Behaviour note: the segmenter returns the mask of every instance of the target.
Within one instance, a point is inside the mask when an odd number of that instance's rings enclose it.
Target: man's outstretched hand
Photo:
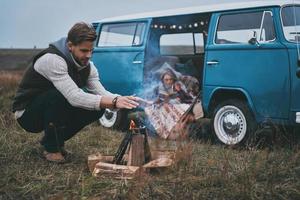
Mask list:
[[[116,108],[120,108],[131,109],[135,108],[139,106],[139,103],[141,98],[133,96],[118,96],[116,102]]]
[[[114,97],[108,96],[103,96],[100,103],[100,108],[113,108],[122,109],[133,109],[139,107],[137,106],[144,107],[149,106],[153,104],[154,103],[153,101],[149,101],[139,97],[135,96],[131,95],[133,96],[119,96],[112,98]]]

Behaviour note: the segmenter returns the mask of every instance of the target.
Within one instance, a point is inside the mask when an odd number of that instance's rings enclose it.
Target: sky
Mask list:
[[[33,48],[34,46],[37,48],[43,48],[47,47],[49,43],[55,41],[60,38],[66,36],[68,31],[72,25],[79,21],[93,22],[104,18],[153,11],[185,7],[195,6],[203,4],[208,4],[229,2],[236,1],[253,1],[251,0],[0,0],[0,48]]]

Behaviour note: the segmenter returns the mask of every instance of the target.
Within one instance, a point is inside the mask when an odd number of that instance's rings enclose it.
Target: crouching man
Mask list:
[[[138,98],[130,96],[122,96],[113,94],[106,90],[99,81],[98,73],[94,65],[90,60],[93,49],[93,44],[96,39],[96,33],[93,27],[89,24],[82,22],[75,24],[68,33],[67,38],[63,38],[49,45],[49,47],[41,52],[34,58],[33,63],[26,71],[15,96],[13,103],[13,111],[18,122],[26,131],[35,133],[43,131],[45,132],[40,144],[44,147],[44,156],[48,161],[57,162],[65,162],[65,157],[64,142],[71,138],[85,126],[100,118],[104,112],[104,108],[120,108],[131,109],[138,106]]]

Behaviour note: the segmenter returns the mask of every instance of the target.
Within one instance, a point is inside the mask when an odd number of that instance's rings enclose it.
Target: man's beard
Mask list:
[[[74,55],[72,53],[72,56],[77,63],[81,66],[87,66],[89,62],[89,59],[81,61]]]

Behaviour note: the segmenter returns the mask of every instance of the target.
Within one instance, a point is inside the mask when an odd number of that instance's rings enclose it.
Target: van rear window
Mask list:
[[[205,52],[204,51],[204,38],[202,33],[178,33],[174,34],[165,34],[160,37],[160,54],[163,55],[192,55]]]
[[[282,8],[281,17],[282,15],[282,22],[284,34],[286,39],[291,42],[295,42],[299,43],[300,37],[300,6],[296,6],[292,5],[294,6],[287,6]]]
[[[140,23],[130,23],[108,24],[104,24],[101,29],[99,41],[97,46],[102,47],[107,47],[126,46],[138,46],[142,44],[143,40],[143,36],[145,31],[146,23],[142,22],[138,22]]]

